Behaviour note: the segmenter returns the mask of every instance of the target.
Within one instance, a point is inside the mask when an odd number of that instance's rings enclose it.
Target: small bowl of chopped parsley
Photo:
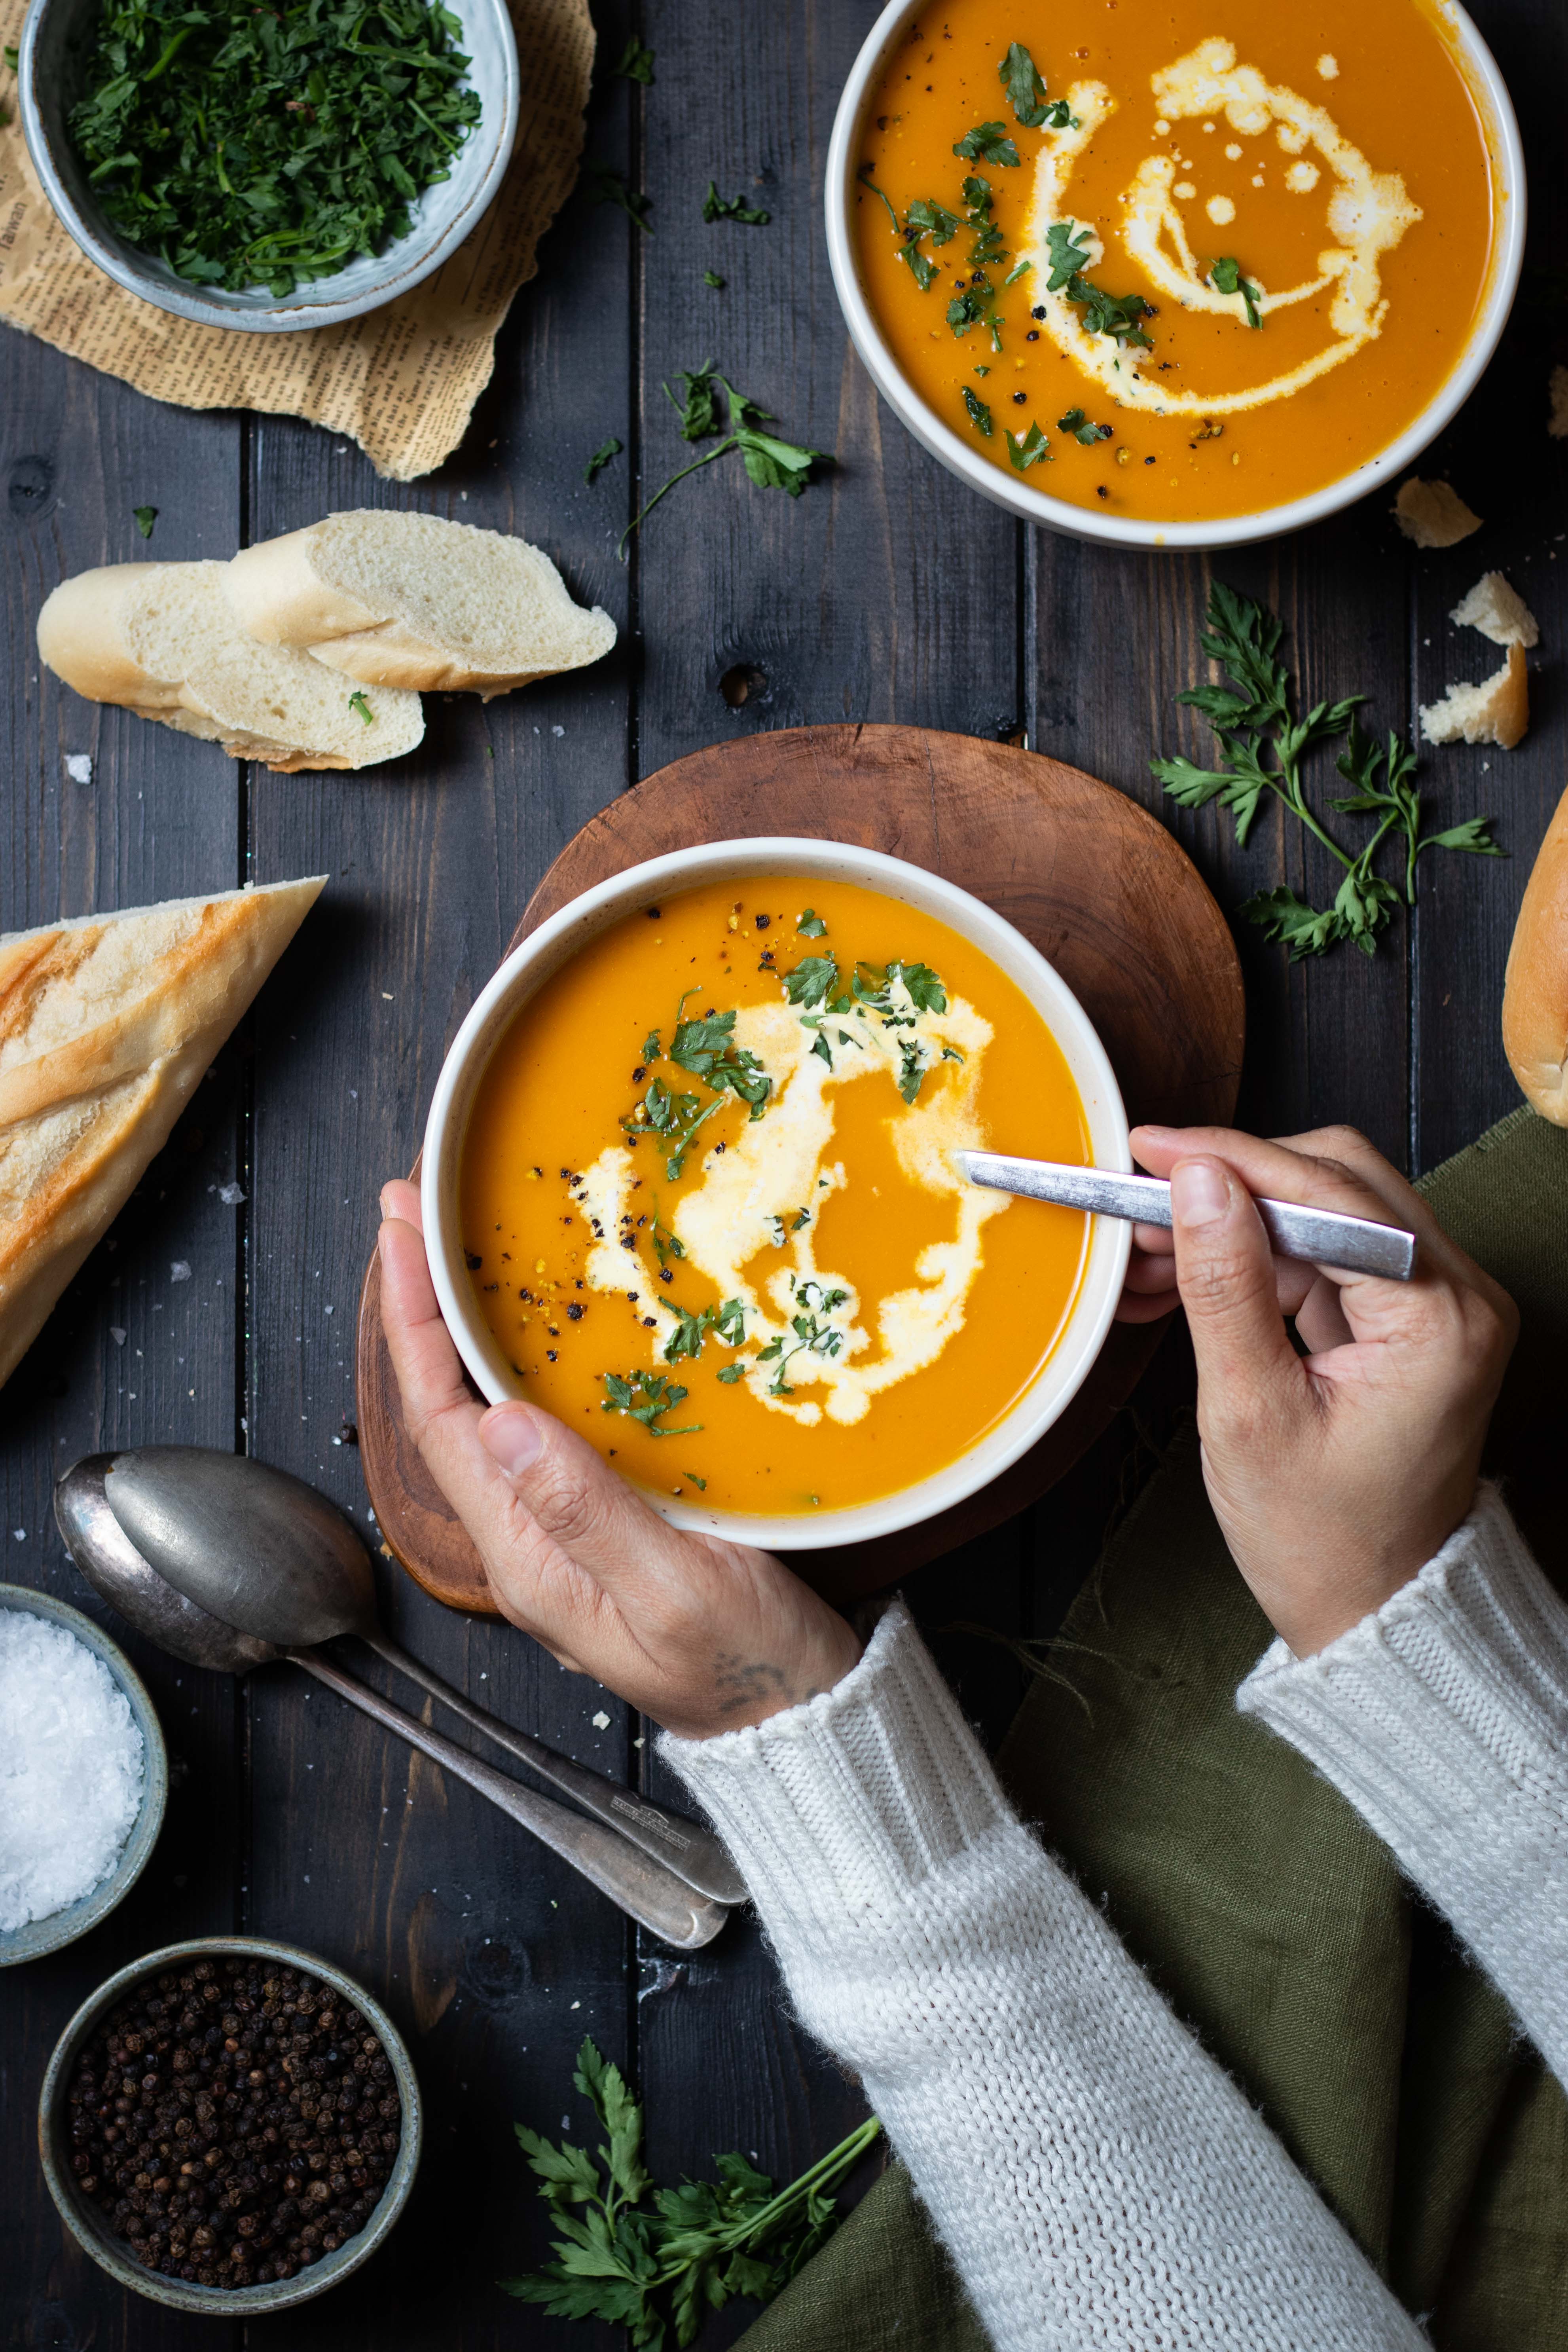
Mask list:
[[[57,215],[85,253],[120,286],[164,310],[201,323],[273,332],[338,323],[381,307],[436,271],[479,223],[498,190],[515,141],[520,106],[517,47],[505,0],[33,0],[19,50],[19,95],[29,154]]]

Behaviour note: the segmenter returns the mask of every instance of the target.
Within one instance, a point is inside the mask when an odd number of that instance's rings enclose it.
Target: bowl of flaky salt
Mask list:
[[[167,1794],[167,1753],[150,1696],[122,1651],[83,1613],[45,1594],[15,1585],[0,1585],[0,1968],[41,1957],[82,1937],[117,1906],[141,1874],[162,1827]]]

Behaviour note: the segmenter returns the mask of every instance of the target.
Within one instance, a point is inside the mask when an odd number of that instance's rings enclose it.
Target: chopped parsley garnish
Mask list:
[[[628,40],[616,71],[618,76],[646,86],[651,86],[654,80],[655,53],[634,34]]]
[[[601,163],[590,166],[593,201],[596,204],[612,204],[617,206],[646,234],[653,234],[647,215],[651,207],[651,200],[646,194],[630,189],[623,173]]]
[[[591,486],[601,473],[623,449],[624,444],[616,437],[612,436],[606,439],[590,457],[585,466],[583,478],[585,483]]]
[[[668,1058],[679,1068],[701,1080],[716,1098],[704,1108],[696,1094],[671,1090],[662,1078],[655,1077],[643,1098],[619,1124],[633,1139],[652,1133],[666,1154],[666,1173],[672,1182],[679,1178],[695,1135],[731,1093],[749,1105],[752,1121],[761,1118],[773,1083],[753,1054],[733,1045],[734,1010],[683,1022],[679,1009]],[[652,1031],[644,1044],[643,1066],[658,1058],[659,1032]],[[662,1230],[655,1221],[655,1246]],[[675,1255],[685,1255],[676,1244]]]
[[[1205,772],[1183,757],[1151,761],[1153,774],[1179,804],[1196,809],[1215,802],[1234,814],[1237,843],[1245,846],[1253,821],[1271,795],[1313,835],[1344,871],[1332,906],[1314,909],[1285,884],[1253,895],[1239,911],[1290,951],[1292,961],[1350,940],[1370,958],[1396,904],[1415,905],[1417,858],[1429,847],[1497,857],[1504,854],[1491,836],[1489,818],[1471,819],[1432,835],[1421,835],[1422,802],[1412,782],[1417,755],[1396,733],[1380,746],[1361,730],[1356,716],[1360,695],[1313,706],[1302,719],[1292,715],[1292,677],[1278,653],[1284,629],[1279,618],[1217,581],[1212,587],[1200,646],[1231,680],[1183,689],[1176,699],[1198,710],[1215,732],[1228,765]],[[1343,849],[1307,800],[1301,762],[1310,747],[1342,735],[1348,739],[1337,768],[1353,791],[1331,803],[1336,811],[1375,818],[1371,836],[1354,856]],[[1373,870],[1378,850],[1388,835],[1404,841],[1403,891]]]
[[[827,928],[826,921],[808,906],[797,919],[795,927],[797,934],[808,938],[817,938],[825,935]]]
[[[715,289],[722,289],[727,282],[722,276],[711,270],[705,270],[703,274],[703,283]]]
[[[1258,307],[1258,289],[1242,277],[1237,260],[1232,257],[1222,257],[1210,265],[1209,277],[1216,290],[1227,295],[1241,294],[1249,328],[1261,329],[1263,321]]]
[[[696,1433],[701,1431],[703,1424],[689,1424],[678,1429],[659,1426],[658,1416],[679,1408],[689,1392],[684,1388],[671,1383],[665,1375],[634,1370],[623,1377],[610,1372],[603,1375],[607,1393],[600,1407],[602,1411],[620,1412],[641,1423],[655,1437]]]
[[[707,1483],[706,1479],[688,1470],[679,1474],[700,1491],[705,1492],[707,1487]]]
[[[766,226],[772,220],[769,210],[746,207],[741,196],[727,200],[720,197],[716,182],[710,180],[702,205],[702,218],[707,224],[725,220],[749,226]]]
[[[705,1307],[694,1315],[685,1308],[674,1307],[678,1319],[661,1351],[665,1362],[672,1364],[685,1357],[699,1358],[706,1337],[710,1331],[731,1348],[743,1344],[745,1307],[738,1297],[724,1302],[721,1307]]]
[[[349,696],[349,706],[366,726],[374,724],[374,715],[364,692],[361,688]]]
[[[641,1051],[642,1061],[646,1064],[654,1062],[661,1055],[660,1031],[657,1028],[650,1031],[645,1039]]]
[[[787,973],[781,975],[788,1002],[793,1005],[813,1008],[821,1005],[838,981],[839,973],[837,959],[830,954],[823,957],[807,957]]]
[[[656,1211],[650,1222],[650,1234],[656,1253],[660,1260],[668,1259],[683,1261],[687,1255],[684,1246],[671,1230],[662,1224]]]
[[[918,1096],[926,1067],[925,1055],[918,1041],[910,1038],[899,1041],[901,1065],[899,1081],[900,1091],[906,1103],[912,1104]]]
[[[139,532],[144,541],[151,539],[159,511],[155,507],[143,505],[133,508],[132,512]]]
[[[1022,436],[1016,436],[1010,431],[1005,432],[1010,463],[1016,471],[1025,472],[1033,465],[1043,460],[1052,460],[1053,456],[1048,440],[1036,421]]]
[[[1047,127],[1057,129],[1079,128],[1077,119],[1072,116],[1065,100],[1047,102],[1046,87],[1027,48],[1014,41],[998,67],[998,74],[1020,126],[1029,129]]]
[[[684,400],[677,400],[668,383],[663,389],[681,415],[681,437],[690,442],[723,433],[718,446],[673,474],[633,519],[621,537],[618,551],[624,559],[627,541],[670,490],[689,475],[739,449],[750,479],[758,487],[781,488],[795,499],[805,491],[813,464],[835,462],[828,453],[791,444],[759,429],[773,420],[769,413],[732,386],[710,362],[677,378],[686,388]],[[728,431],[721,424],[718,394],[721,390],[729,404]]]
[[[1012,139],[1005,134],[1005,126],[1001,121],[987,121],[977,126],[953,145],[952,153],[969,162],[982,162],[1009,168],[1019,166],[1019,153]]]
[[[346,9],[331,0],[279,0],[263,10],[246,0],[205,0],[198,10],[175,0],[108,0],[90,38],[84,96],[68,115],[69,135],[110,224],[137,247],[158,254],[181,278],[237,289],[262,283],[279,299],[408,234],[422,192],[450,176],[451,163],[482,112],[479,93],[468,85],[461,19],[437,0],[382,0]]]
[[[1047,283],[1047,292],[1064,292],[1068,301],[1083,308],[1082,324],[1088,332],[1113,337],[1119,345],[1152,349],[1152,341],[1136,322],[1152,314],[1150,306],[1141,295],[1111,296],[1094,285],[1083,273],[1088,258],[1088,227],[1070,221],[1050,224],[1046,236],[1052,267]]]
[[[716,1377],[721,1383],[728,1385],[736,1383],[744,1377],[747,1367],[741,1363],[731,1363],[720,1370]]]
[[[774,1362],[775,1370],[767,1391],[770,1396],[784,1397],[795,1393],[784,1377],[789,1362],[803,1352],[836,1359],[844,1345],[845,1333],[822,1318],[831,1316],[849,1297],[844,1288],[824,1289],[820,1284],[809,1279],[799,1285],[795,1296],[797,1312],[789,1318],[796,1341],[792,1347],[782,1334],[758,1352],[757,1363]]]
[[[1069,433],[1083,446],[1090,446],[1100,441],[1111,437],[1111,426],[1089,421],[1082,408],[1075,406],[1068,411],[1058,421],[1059,430]]]
[[[992,412],[988,405],[981,401],[970,387],[964,386],[963,390],[963,399],[970,421],[982,437],[992,437],[994,429]]]
[[[961,338],[972,325],[982,323],[989,330],[993,352],[1002,351],[1001,322],[994,305],[994,289],[987,271],[1003,264],[1009,257],[992,212],[993,194],[990,184],[984,176],[971,175],[963,180],[964,222],[973,234],[967,262],[971,273],[966,283],[962,277],[945,317],[954,335]]]

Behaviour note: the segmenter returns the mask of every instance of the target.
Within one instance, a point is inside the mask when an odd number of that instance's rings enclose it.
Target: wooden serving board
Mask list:
[[[1001,911],[1048,958],[1082,1002],[1108,1049],[1132,1122],[1227,1121],[1234,1109],[1243,1053],[1244,1002],[1238,961],[1224,919],[1195,869],[1170,835],[1137,803],[1078,770],[1004,744],[913,729],[846,725],[775,731],[714,747],[676,761],[624,794],[582,829],[555,861],[527,907],[510,947],[579,893],[638,862],[705,841],[773,835],[834,839],[891,854],[941,874]],[[795,1564],[818,1588],[841,1601],[876,1591],[1037,1501],[1099,1434],[1139,1380],[1164,1326],[1116,1327],[1074,1403],[1039,1444],[990,1486],[942,1516],[867,1545],[799,1554]],[[497,1614],[479,1556],[408,1440],[381,1329],[379,1264],[373,1254],[362,1293],[357,1338],[358,1426],[368,1491],[388,1549],[426,1590],[451,1607]]]

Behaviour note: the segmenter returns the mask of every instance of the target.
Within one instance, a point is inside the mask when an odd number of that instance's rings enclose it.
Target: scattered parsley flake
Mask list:
[[[769,210],[747,207],[740,195],[729,200],[721,198],[716,182],[710,180],[701,210],[701,216],[705,223],[730,221],[745,226],[766,226],[772,221]]]
[[[624,444],[616,437],[612,436],[606,439],[590,457],[584,471],[584,481],[590,486],[595,481],[601,472],[623,451]]]
[[[140,534],[145,541],[151,539],[159,509],[152,506],[138,506],[132,510]]]
[[[359,689],[349,696],[349,706],[367,727],[374,723],[374,714],[363,689]]]
[[[651,86],[654,81],[655,53],[634,34],[628,40],[616,71],[616,75],[645,86]]]

